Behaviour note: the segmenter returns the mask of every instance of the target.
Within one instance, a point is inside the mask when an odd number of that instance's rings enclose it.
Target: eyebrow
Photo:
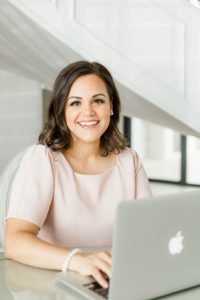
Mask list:
[[[94,98],[98,96],[101,96],[106,97],[106,95],[102,93],[99,93],[92,96],[92,98]]]
[[[99,93],[92,96],[92,98],[94,98],[98,96],[102,96],[106,98],[106,95],[102,93]],[[71,96],[67,99],[70,100],[72,98],[73,98],[81,100],[82,98],[83,97],[75,96]]]

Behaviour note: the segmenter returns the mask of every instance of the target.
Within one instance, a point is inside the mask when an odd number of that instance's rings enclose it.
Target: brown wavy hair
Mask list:
[[[115,151],[119,152],[125,148],[127,144],[125,137],[119,132],[118,125],[120,117],[120,111],[121,107],[119,95],[110,72],[101,64],[96,62],[80,61],[76,62],[72,63],[63,69],[58,75],[55,81],[52,92],[50,106],[49,106],[47,122],[41,132],[38,139],[39,144],[47,145],[51,149],[54,151],[62,151],[68,149],[72,144],[73,140],[70,131],[67,126],[65,116],[65,105],[72,85],[79,77],[91,74],[94,74],[103,80],[106,86],[113,110],[113,114],[110,119],[110,125],[101,137],[100,142],[100,148],[103,150],[101,155],[106,156],[111,152]]]

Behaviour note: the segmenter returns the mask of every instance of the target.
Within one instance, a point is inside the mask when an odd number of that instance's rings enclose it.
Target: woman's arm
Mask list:
[[[43,241],[38,238],[37,235],[39,231],[39,227],[34,224],[30,222],[14,218],[9,218],[6,223],[5,246],[5,253],[6,257],[25,264],[37,267],[57,270],[61,270],[63,261],[66,257],[69,251],[64,248],[58,247]]]
[[[36,267],[58,270],[62,270],[63,263],[70,251],[70,250],[63,247],[59,247],[41,240],[37,237],[39,230],[38,226],[30,222],[15,218],[8,218],[6,223],[5,246],[5,256],[10,259],[29,265]],[[74,256],[73,257],[69,265],[69,270],[75,271],[86,276],[92,275],[97,281],[101,285],[106,288],[107,287],[107,283],[103,276],[102,272],[109,276],[110,276],[111,262],[111,252],[101,252],[99,253],[88,254],[80,253]]]

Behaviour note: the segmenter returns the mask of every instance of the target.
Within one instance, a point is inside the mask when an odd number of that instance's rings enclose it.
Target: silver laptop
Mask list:
[[[122,201],[118,207],[115,220],[113,242],[113,251],[112,274],[108,294],[96,284],[92,278],[88,277],[84,277],[73,272],[62,273],[58,273],[56,278],[65,285],[69,287],[78,293],[80,293],[82,298],[90,299],[129,300],[137,300],[152,299],[195,286],[200,285],[200,190],[153,197],[136,201]]]

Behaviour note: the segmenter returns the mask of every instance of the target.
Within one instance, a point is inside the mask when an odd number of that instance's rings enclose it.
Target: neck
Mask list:
[[[75,142],[77,143],[73,143],[73,145],[68,149],[67,149],[65,153],[79,160],[86,160],[98,157],[100,154],[100,148],[99,143],[87,143]]]

